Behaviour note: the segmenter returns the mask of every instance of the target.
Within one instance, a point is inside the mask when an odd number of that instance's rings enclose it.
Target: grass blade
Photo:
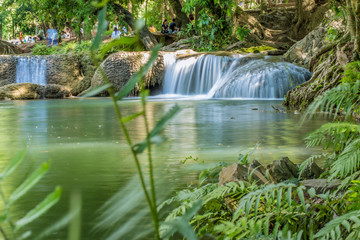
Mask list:
[[[162,117],[162,119],[158,121],[154,128],[153,128],[149,134],[150,136],[151,143],[161,143],[163,140],[163,138],[159,138],[158,134],[161,132],[168,123],[181,109],[177,104]],[[138,153],[139,153],[143,152],[146,148],[146,139],[140,143],[136,144],[133,146],[135,151]]]
[[[105,84],[94,88],[90,91],[83,95],[81,98],[83,98],[95,96],[100,93],[108,89],[113,86],[111,83],[107,83],[109,84]]]
[[[97,33],[94,39],[90,48],[91,51],[94,51],[98,49],[99,48],[103,38],[103,34],[105,33],[107,27],[106,14],[106,6],[99,12],[98,19],[98,26]]]
[[[156,45],[153,49],[151,53],[150,57],[148,61],[138,72],[134,73],[130,79],[120,91],[115,94],[115,96],[116,100],[120,100],[124,97],[128,96],[131,91],[133,90],[137,83],[141,81],[141,80],[146,74],[150,68],[154,63],[158,55],[158,51],[160,50],[161,45]]]
[[[50,193],[47,197],[34,208],[27,213],[24,217],[16,222],[15,231],[16,231],[33,221],[42,215],[46,212],[60,200],[62,190],[59,186],[55,188],[54,192]]]
[[[0,175],[0,181],[2,181],[14,171],[19,165],[22,162],[26,155],[27,150],[25,149],[17,153],[17,155],[13,158],[12,159],[9,164],[8,164],[4,170]]]
[[[11,195],[9,199],[9,204],[11,204],[28,192],[36,183],[40,181],[42,177],[46,174],[48,170],[50,165],[48,161],[47,163],[44,163],[34,172],[14,191]]]

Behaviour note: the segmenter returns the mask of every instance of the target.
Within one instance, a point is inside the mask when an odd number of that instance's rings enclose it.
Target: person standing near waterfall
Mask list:
[[[58,33],[56,29],[51,28],[49,29],[48,29],[46,33],[47,33],[47,37],[49,41],[49,46],[58,45],[57,39]]]

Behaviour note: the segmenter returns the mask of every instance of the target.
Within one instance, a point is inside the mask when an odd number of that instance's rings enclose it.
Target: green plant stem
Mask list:
[[[6,234],[2,228],[3,227],[0,227],[0,231],[3,236],[5,240],[9,240],[9,239]]]
[[[158,229],[158,221],[156,205],[154,207],[151,200],[151,199],[147,190],[146,187],[144,179],[139,160],[135,151],[132,145],[132,142],[129,134],[125,125],[122,121],[122,115],[119,109],[116,98],[115,99],[114,89],[109,87],[108,91],[111,98],[112,98],[116,113],[119,123],[124,134],[127,142],[130,147],[131,152],[134,159],[139,176],[142,188],[145,195],[145,197],[150,209],[153,221],[155,228],[155,233],[156,239],[160,239]],[[109,84],[110,83],[102,68],[98,62],[93,51],[92,50],[91,55],[92,59],[95,65],[98,67],[101,74],[105,83]]]
[[[15,226],[15,224],[11,221],[10,217],[9,208],[9,203],[8,203],[2,190],[2,188],[0,185],[0,195],[3,202],[5,206],[5,213],[7,217],[7,221],[8,221],[11,227],[12,231],[14,230]],[[13,232],[12,232],[13,234],[15,233]]]
[[[152,152],[150,138],[150,133],[147,115],[146,108],[146,101],[145,96],[143,96],[142,101],[143,111],[143,115],[145,124],[146,134],[146,140],[148,151],[149,171],[150,185],[151,189],[152,201],[154,209],[153,210],[154,216],[155,236],[156,239],[160,239],[159,230],[159,223],[158,214],[156,206],[157,206],[156,201],[156,194],[154,180],[153,169],[152,156]]]

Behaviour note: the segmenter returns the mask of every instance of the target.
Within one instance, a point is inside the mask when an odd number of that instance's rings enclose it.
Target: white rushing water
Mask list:
[[[16,83],[32,83],[41,85],[45,85],[47,84],[46,79],[46,68],[47,63],[45,58],[35,57],[19,57],[15,60],[17,61],[16,68]]]
[[[171,53],[164,56],[165,69],[164,94],[195,95],[206,95],[210,98],[283,98],[287,92],[296,86],[310,79],[311,73],[306,69],[287,62],[280,61],[279,58],[271,57],[247,56],[236,56],[232,57],[226,56],[205,55],[195,56],[177,60],[175,53]]]

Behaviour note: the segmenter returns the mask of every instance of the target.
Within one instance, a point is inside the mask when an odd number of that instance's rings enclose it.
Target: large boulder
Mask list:
[[[78,59],[80,67],[81,76],[81,80],[74,84],[72,88],[71,89],[71,94],[75,96],[79,95],[82,92],[91,87],[91,80],[94,75],[96,71],[96,67],[93,62],[91,58],[88,54],[82,54],[78,56]]]
[[[44,86],[38,85],[39,84],[24,83],[21,83],[17,84],[11,84],[1,87],[0,88],[0,99],[11,99],[15,100],[20,99],[37,99],[42,98],[42,97],[44,93]]]
[[[0,100],[9,99],[13,100],[28,99],[53,98],[63,98],[71,96],[70,90],[66,87],[60,85],[52,84],[45,86],[29,83],[19,83],[17,84],[11,84],[1,87],[0,88]]]
[[[309,67],[308,64],[309,64],[311,59],[326,43],[325,44],[325,39],[327,31],[325,27],[320,26],[311,32],[301,40],[294,44],[284,55],[285,59],[291,62],[307,68]]]
[[[44,87],[44,97],[47,98],[64,98],[71,97],[72,95],[70,91],[70,88],[68,87],[55,84],[49,84]]]
[[[116,91],[120,90],[124,86],[134,73],[138,71],[148,60],[150,56],[150,52],[119,52],[111,55],[101,64],[101,68],[102,68],[107,78],[114,86]],[[154,89],[162,85],[164,76],[164,61],[161,52],[155,62],[153,66],[148,72],[145,77],[145,83],[146,87],[150,89]],[[98,86],[104,84],[103,76],[102,75],[100,69],[97,69],[91,81],[91,89]],[[131,95],[135,95],[139,88],[136,88]],[[102,96],[107,96],[107,92],[104,92],[99,95]]]
[[[72,88],[76,86],[83,78],[81,74],[79,61],[77,55],[71,55],[65,54],[67,55],[54,55],[46,56],[47,62],[47,71],[46,69],[47,83],[50,84],[56,84]]]

